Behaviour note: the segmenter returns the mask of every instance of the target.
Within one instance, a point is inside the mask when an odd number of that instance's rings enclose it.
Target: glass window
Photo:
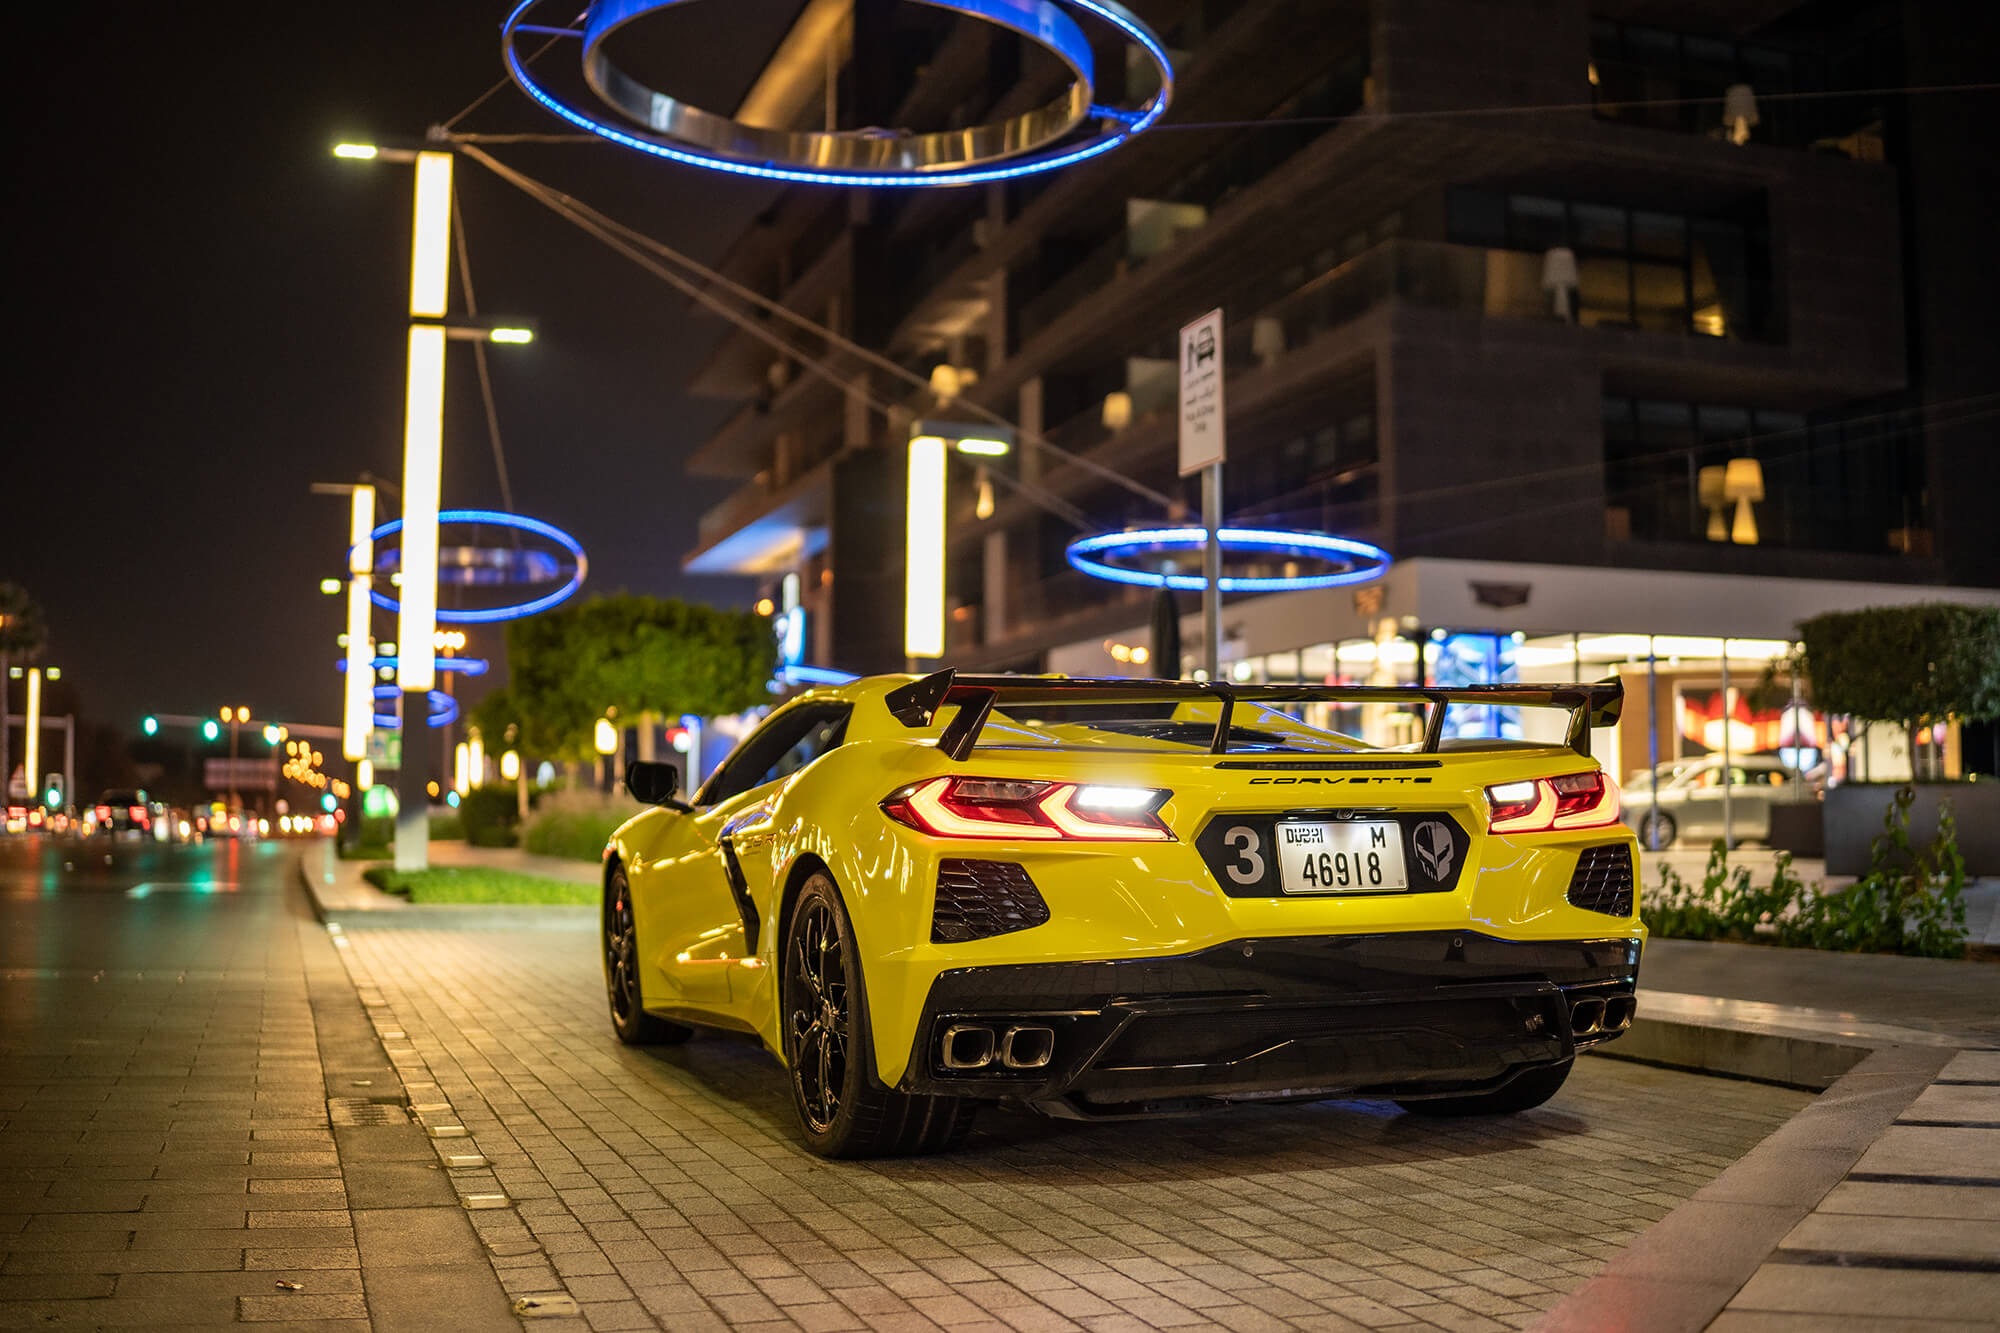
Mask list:
[[[803,705],[777,712],[733,751],[701,793],[701,804],[715,804],[793,774],[843,742],[852,705],[827,703]]]
[[[1627,227],[1627,215],[1625,209],[1592,204],[1574,204],[1571,209],[1576,247],[1623,252],[1628,248]]]
[[[1515,248],[1541,251],[1568,244],[1564,202],[1560,200],[1529,196],[1515,195],[1508,198],[1508,243]]]
[[[1686,253],[1687,219],[1678,215],[1635,210],[1631,216],[1632,234],[1632,250],[1635,254],[1661,258],[1682,258]]]
[[[1588,326],[1632,327],[1630,284],[1631,267],[1624,259],[1589,258],[1578,261],[1578,322]]]
[[[1631,267],[1633,291],[1633,319],[1639,328],[1674,333],[1685,332],[1689,324],[1686,271],[1682,266],[1651,263],[1634,263]]]
[[[1447,234],[1454,243],[1474,246],[1498,248],[1507,245],[1507,208],[1505,196],[1497,191],[1459,187],[1449,190],[1447,197]]]

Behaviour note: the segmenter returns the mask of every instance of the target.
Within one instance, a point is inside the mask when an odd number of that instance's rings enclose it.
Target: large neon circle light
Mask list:
[[[907,131],[793,132],[768,130],[707,112],[643,85],[611,63],[603,44],[619,27],[693,0],[593,0],[578,27],[528,23],[528,15],[548,0],[522,0],[502,25],[502,54],[509,76],[531,99],[578,128],[639,152],[714,171],[810,184],[881,186],[954,186],[987,183],[1048,171],[1101,155],[1152,126],[1168,110],[1173,90],[1173,69],[1165,46],[1146,24],[1114,0],[913,0],[993,23],[1040,45],[1068,67],[1073,81],[1056,100],[1005,120],[959,130],[925,133]],[[1090,15],[1117,30],[1155,66],[1160,90],[1141,107],[1128,109],[1095,104],[1092,50],[1073,13]],[[517,48],[520,35],[578,39],[585,81],[604,104],[642,129],[621,127],[568,103],[534,78]],[[1098,127],[1079,142],[1072,133],[1091,120]]]
[[[460,709],[456,699],[441,690],[433,689],[427,692],[427,725],[432,728],[442,728],[459,718]],[[402,724],[396,713],[374,713],[373,718],[374,728],[384,730],[398,730]],[[374,687],[373,696],[378,701],[397,699],[402,693],[397,685],[381,684]]]
[[[435,614],[439,623],[494,623],[531,616],[563,602],[575,594],[582,585],[588,569],[586,554],[574,537],[548,523],[522,515],[483,510],[445,510],[438,515],[440,525],[457,523],[507,527],[540,536],[561,546],[572,558],[574,568],[562,586],[546,595],[514,605],[466,610],[440,607]],[[371,588],[370,597],[376,606],[391,612],[400,611],[400,601]],[[375,542],[402,529],[403,521],[399,518],[377,527],[369,536]]]
[[[1368,543],[1321,533],[1229,527],[1217,530],[1224,555],[1318,561],[1328,567],[1319,573],[1270,575],[1222,575],[1218,585],[1223,592],[1277,591],[1332,587],[1369,582],[1381,576],[1393,562],[1387,551]],[[1065,549],[1069,565],[1092,577],[1138,586],[1194,591],[1208,586],[1205,577],[1142,567],[1136,562],[1165,553],[1202,551],[1207,542],[1206,528],[1190,526],[1103,534],[1076,540]]]

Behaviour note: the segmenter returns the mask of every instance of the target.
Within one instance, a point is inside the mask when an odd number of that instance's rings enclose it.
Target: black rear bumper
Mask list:
[[[1578,1033],[1571,1026],[1572,1006],[1580,999],[1625,999],[1612,1007],[1629,1020],[1639,961],[1639,941],[1630,938],[1516,943],[1467,931],[1245,939],[1174,957],[966,968],[941,973],[927,997],[903,1091],[1026,1101],[1054,1114],[1097,1116],[1162,1113],[1210,1102],[1355,1095],[1406,1098],[1463,1094],[1498,1088],[1527,1069],[1557,1063],[1617,1031]],[[994,1035],[994,1059],[977,1068],[947,1068],[945,1034],[961,1029],[964,1051],[978,1052],[982,1027]],[[998,1053],[1010,1028],[1024,1034],[1046,1028],[1053,1042],[1023,1035],[1016,1048],[1048,1061],[1037,1068],[1008,1068]]]

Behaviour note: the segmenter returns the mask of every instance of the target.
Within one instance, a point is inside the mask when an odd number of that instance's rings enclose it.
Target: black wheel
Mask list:
[[[1407,1112],[1421,1116],[1444,1117],[1513,1114],[1538,1107],[1550,1099],[1563,1085],[1573,1065],[1573,1060],[1565,1060],[1559,1063],[1529,1070],[1493,1092],[1466,1096],[1402,1101],[1396,1103]]]
[[[815,1154],[832,1158],[920,1155],[956,1147],[969,1132],[976,1106],[965,1099],[905,1094],[883,1087],[875,1077],[864,978],[847,913],[834,883],[824,874],[814,874],[802,888],[786,929],[782,984],[784,1057],[791,1073],[794,1106],[806,1144]]]
[[[637,936],[628,881],[622,867],[614,867],[607,881],[603,901],[603,953],[608,1002],[614,1031],[622,1042],[629,1045],[679,1044],[691,1038],[693,1029],[647,1013],[642,1006],[639,976]]]
[[[1649,812],[1641,817],[1638,827],[1638,837],[1642,848],[1649,850],[1662,850],[1672,846],[1678,835],[1677,823],[1670,813],[1662,811],[1656,814]]]

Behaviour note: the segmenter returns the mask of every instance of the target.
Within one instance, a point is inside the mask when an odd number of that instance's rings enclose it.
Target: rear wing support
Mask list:
[[[910,729],[926,728],[947,704],[959,708],[940,736],[937,746],[958,763],[967,760],[993,710],[1008,703],[1069,704],[1214,700],[1220,706],[1210,753],[1225,754],[1236,703],[1425,704],[1427,711],[1422,753],[1440,751],[1446,712],[1451,704],[1567,709],[1571,715],[1565,743],[1582,756],[1591,754],[1591,728],[1616,724],[1622,712],[1624,686],[1617,679],[1588,684],[1415,687],[1249,685],[1221,682],[999,675],[960,675],[950,667],[891,690],[883,699],[893,717]]]

